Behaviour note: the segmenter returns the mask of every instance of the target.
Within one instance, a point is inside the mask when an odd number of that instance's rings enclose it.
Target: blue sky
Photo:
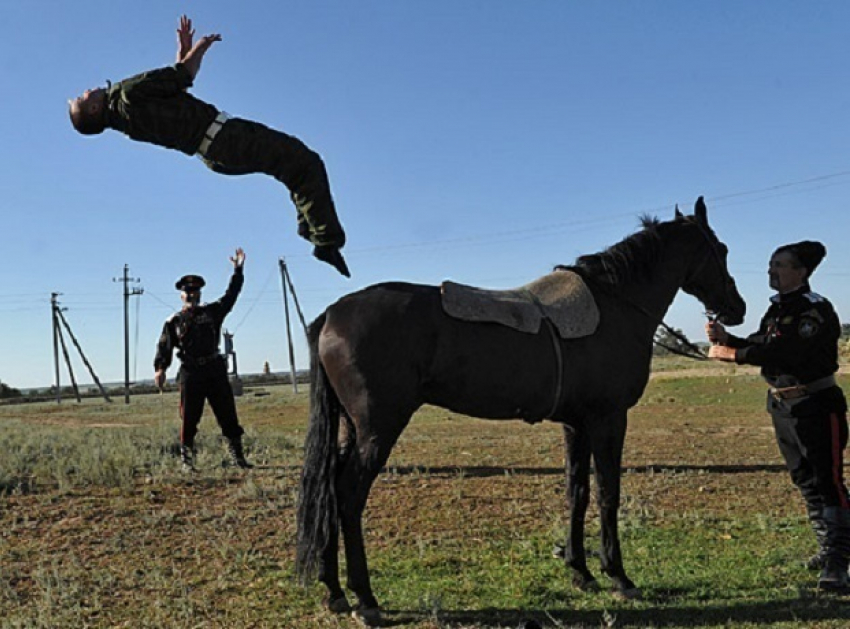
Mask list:
[[[829,252],[812,285],[835,303],[843,322],[850,321],[848,226],[850,71],[850,4],[842,2],[514,1],[494,0],[235,2],[0,0],[0,82],[6,105],[0,124],[0,195],[5,263],[0,271],[0,380],[21,389],[53,383],[50,292],[60,292],[67,319],[102,381],[123,380],[123,301],[119,277],[126,262],[145,294],[131,300],[131,377],[151,378],[155,342],[164,319],[180,305],[173,281],[185,272],[201,273],[209,282],[203,298],[216,299],[226,287],[234,247],[246,249],[246,288],[225,326],[233,331],[241,372],[258,372],[266,359],[276,371],[288,370],[278,258],[285,257],[308,321],[343,294],[387,279],[436,284],[445,279],[494,288],[519,286],[580,255],[601,250],[637,230],[642,212],[669,218],[676,203],[686,210],[704,194],[715,231],[730,247],[730,267],[750,308],[741,334],[754,329],[769,297],[765,265],[775,246],[807,238],[823,240]],[[310,257],[310,247],[295,234],[295,212],[282,185],[264,176],[229,178],[210,173],[198,160],[109,132],[94,138],[78,136],[68,122],[66,100],[89,88],[174,62],[177,17],[185,11],[200,34],[220,31],[224,39],[209,51],[192,92],[233,115],[253,119],[300,137],[324,157],[349,243],[344,251],[354,276],[349,281]],[[702,308],[691,296],[678,296],[667,322],[702,341]],[[299,368],[308,363],[301,340],[295,350]],[[91,381],[81,362],[74,360],[79,381]]]

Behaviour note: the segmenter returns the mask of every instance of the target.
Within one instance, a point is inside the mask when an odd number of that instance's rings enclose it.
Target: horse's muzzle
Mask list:
[[[725,326],[735,326],[743,323],[745,314],[745,308],[741,308],[733,311],[722,311],[717,315],[717,320]]]

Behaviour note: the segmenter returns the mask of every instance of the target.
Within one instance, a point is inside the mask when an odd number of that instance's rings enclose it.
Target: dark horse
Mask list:
[[[567,436],[567,488],[571,514],[565,559],[578,586],[587,587],[595,582],[587,567],[583,540],[591,455],[595,464],[601,522],[601,565],[624,597],[639,593],[624,571],[617,530],[622,452],[629,408],[638,402],[648,381],[654,333],[679,289],[696,297],[725,324],[741,324],[746,307],[725,264],[727,251],[709,226],[701,197],[692,216],[677,215],[672,221],[643,218],[643,229],[601,253],[580,257],[569,269],[580,275],[593,293],[601,315],[596,333],[582,338],[559,341],[563,367],[558,369],[552,337],[543,325],[535,335],[492,323],[472,323],[451,318],[443,312],[439,287],[385,282],[348,295],[331,305],[310,327],[312,400],[298,508],[297,570],[304,582],[317,575],[329,590],[328,608],[339,613],[350,609],[339,580],[338,539],[341,526],[347,565],[347,584],[359,600],[355,610],[367,624],[379,621],[378,605],[370,585],[361,520],[371,486],[413,413],[426,403],[478,418],[539,420],[546,418],[564,425]]]

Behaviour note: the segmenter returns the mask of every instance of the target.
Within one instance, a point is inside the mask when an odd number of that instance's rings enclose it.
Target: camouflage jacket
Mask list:
[[[146,72],[126,79],[107,88],[107,126],[125,134],[134,140],[146,142],[181,151],[189,155],[195,154],[207,129],[219,113],[215,107],[196,98],[186,91],[194,82],[183,64],[178,64]]]

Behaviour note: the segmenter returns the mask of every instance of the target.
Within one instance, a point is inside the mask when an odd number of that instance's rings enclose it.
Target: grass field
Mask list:
[[[781,463],[764,406],[764,385],[754,373],[720,365],[706,370],[678,370],[667,364],[651,382],[640,405],[632,411],[624,455],[621,533],[626,569],[645,594],[641,601],[619,601],[608,593],[594,557],[590,564],[604,587],[598,594],[572,590],[564,565],[551,557],[552,544],[564,537],[562,432],[557,425],[482,421],[427,407],[416,415],[373,490],[365,522],[374,589],[385,611],[385,625],[415,629],[513,627],[531,618],[548,628],[585,627],[850,627],[850,599],[819,595],[801,561],[816,549],[800,499]],[[0,406],[0,625],[6,627],[240,627],[309,629],[357,626],[351,618],[322,611],[323,587],[300,588],[293,579],[294,509],[307,411],[306,387],[296,396],[287,387],[248,390],[238,403],[250,458],[259,466],[246,474],[223,466],[224,448],[209,410],[201,424],[200,471],[191,481],[180,474],[174,447],[178,430],[176,394],[138,396],[129,405],[96,401]],[[598,522],[591,506],[588,547],[597,547]]]

